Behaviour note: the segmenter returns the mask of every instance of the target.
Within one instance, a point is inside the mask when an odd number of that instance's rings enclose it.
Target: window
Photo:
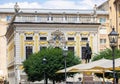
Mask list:
[[[33,47],[31,46],[26,46],[26,59],[28,59],[29,55],[33,53]]]
[[[39,16],[37,16],[37,21],[40,21],[41,19],[41,17]]]
[[[87,37],[83,37],[82,36],[81,41],[88,41],[88,38]]]
[[[9,21],[11,20],[11,16],[6,16],[6,20]]]
[[[74,47],[68,47],[69,52],[70,51],[73,51],[74,53]]]
[[[49,21],[49,15],[47,18],[47,21]]]
[[[33,37],[26,37],[26,40],[33,40]]]
[[[52,16],[48,16],[47,19],[47,21],[53,21],[53,17]]]
[[[53,17],[51,17],[51,21],[53,21]]]
[[[65,21],[67,21],[67,16],[65,16]]]
[[[47,37],[40,37],[40,40],[47,40]]]
[[[74,37],[68,37],[69,42],[70,41],[74,41]]]
[[[60,47],[55,47],[55,49],[60,49]]]
[[[107,34],[107,32],[106,28],[100,28],[100,34]]]
[[[40,46],[40,50],[48,48],[45,46]]]
[[[85,53],[86,47],[82,47],[81,51],[82,53],[82,59],[85,59]]]
[[[106,18],[100,18],[99,21],[101,23],[105,23],[106,22]]]
[[[100,44],[105,44],[106,43],[106,39],[100,39]]]
[[[75,15],[73,18],[73,21],[77,21],[77,17]]]

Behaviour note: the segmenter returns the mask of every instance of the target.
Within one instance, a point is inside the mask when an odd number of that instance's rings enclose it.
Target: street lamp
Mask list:
[[[46,78],[45,67],[44,65],[44,84],[47,84]],[[42,59],[43,64],[45,65],[47,61],[45,57]]]
[[[112,48],[112,54],[113,66],[113,83],[116,84],[115,75],[115,61],[114,54],[114,50],[117,45],[118,39],[119,34],[116,32],[114,28],[112,28],[112,30],[108,35],[110,43],[110,47]]]
[[[68,54],[68,48],[67,47],[63,47],[63,50],[64,62],[65,74],[65,84],[66,84],[66,57]]]

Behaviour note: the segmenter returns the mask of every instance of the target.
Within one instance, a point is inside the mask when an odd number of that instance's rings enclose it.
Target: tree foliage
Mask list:
[[[29,58],[23,62],[24,72],[26,72],[29,81],[39,81],[43,79],[44,77],[44,70],[46,73],[47,78],[49,78],[51,80],[60,81],[64,80],[64,74],[56,74],[57,71],[63,69],[64,67],[64,57],[62,51],[62,49],[58,48],[54,48],[48,47],[50,48],[43,49],[37,53],[35,53],[31,54]],[[78,57],[73,55],[75,54],[74,53],[70,51],[68,51],[68,54],[66,58],[66,62],[67,66],[66,64],[67,67],[75,65],[80,63],[80,61]],[[42,63],[42,59],[45,57],[47,59],[47,63],[45,64]],[[72,74],[67,74],[67,76],[69,76]]]
[[[98,53],[99,54],[94,54],[93,59],[92,57],[92,61],[98,60],[103,58],[108,59],[112,59],[112,50],[107,48],[106,50],[105,48],[105,50]],[[115,49],[114,52],[115,59],[116,58],[120,58],[120,50],[119,49]]]

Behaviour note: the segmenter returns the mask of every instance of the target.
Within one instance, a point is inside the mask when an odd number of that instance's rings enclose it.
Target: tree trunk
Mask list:
[[[53,84],[55,84],[55,80],[53,80]]]
[[[48,84],[48,78],[46,76],[45,82],[46,80],[46,84]]]

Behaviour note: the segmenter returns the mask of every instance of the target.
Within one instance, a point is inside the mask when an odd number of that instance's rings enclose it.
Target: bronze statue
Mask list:
[[[91,58],[92,52],[90,45],[89,47],[89,43],[86,44],[85,55],[85,59],[86,63],[90,63],[89,62]]]

